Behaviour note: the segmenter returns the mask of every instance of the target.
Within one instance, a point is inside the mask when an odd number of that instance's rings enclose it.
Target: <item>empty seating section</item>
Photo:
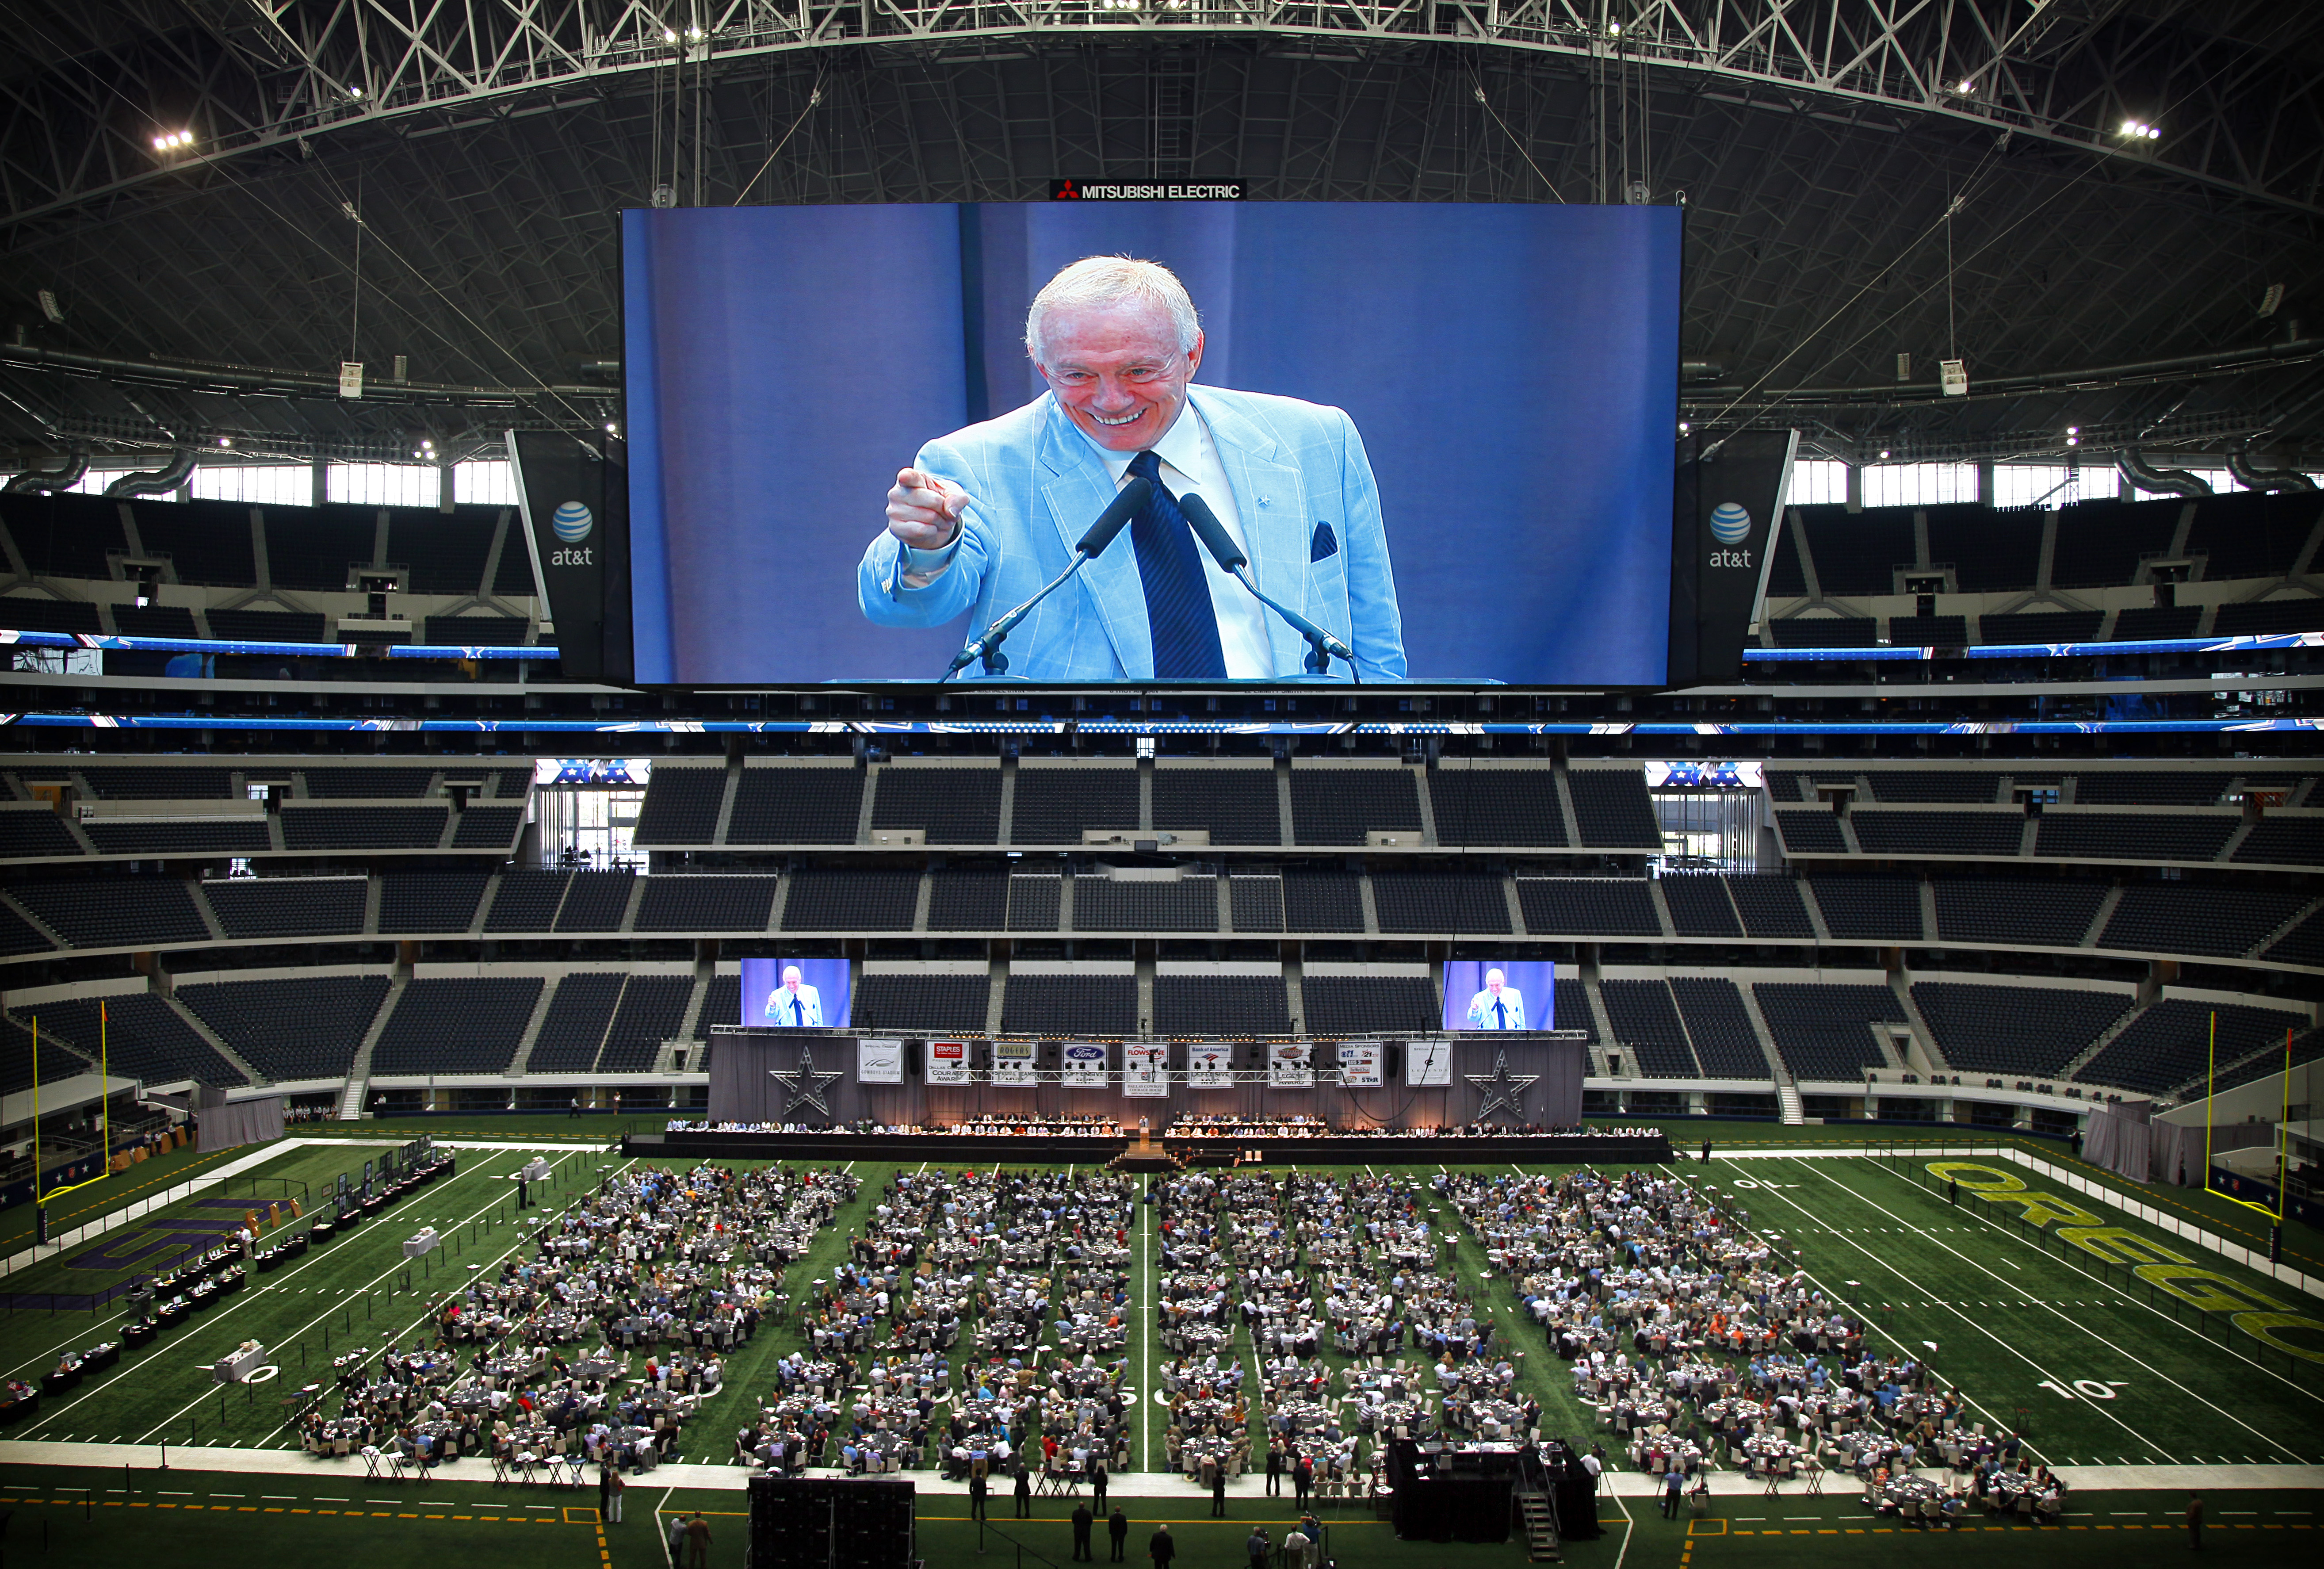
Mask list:
[[[1192,768],[1159,767],[1153,777],[1153,820],[1157,830],[1207,829],[1213,845],[1273,845],[1282,843],[1282,823],[1276,776],[1273,768]]]
[[[791,875],[782,914],[782,929],[794,932],[908,931],[913,926],[920,874],[917,870],[889,868],[840,869],[807,867]]]
[[[323,642],[327,637],[327,620],[321,614],[264,610],[211,610],[207,613],[212,638],[244,642]]]
[[[1642,879],[1519,878],[1516,883],[1526,931],[1536,937],[1589,935],[1659,937],[1663,930],[1646,882]]]
[[[1837,941],[1917,942],[1924,940],[1919,884],[1916,879],[1879,876],[1818,876],[1808,880],[1829,933]]]
[[[1139,824],[1139,778],[1135,768],[1114,766],[1084,768],[1035,767],[1020,765],[1015,772],[1010,844],[1079,845],[1084,830],[1137,831]]]
[[[1992,772],[1868,770],[1866,776],[1875,800],[1884,803],[1912,804],[1993,804],[2002,775]]]
[[[1772,620],[1768,628],[1778,648],[1844,648],[1874,646],[1877,641],[1877,622],[1872,617],[1798,615]]]
[[[1007,929],[1010,875],[1004,869],[956,867],[932,870],[927,924],[931,931],[1000,931]]]
[[[1959,648],[1967,645],[1969,639],[1966,617],[1960,615],[1897,616],[1890,617],[1888,641],[1896,646]]]
[[[380,799],[424,797],[428,794],[437,771],[429,768],[380,767],[371,768],[308,768],[301,771],[308,796],[317,798]]]
[[[1869,508],[1852,513],[1840,505],[1817,505],[1796,508],[1796,514],[1805,534],[1820,586],[1824,595],[1858,596],[1895,592],[1895,567],[1910,568],[1917,558],[1914,509],[1903,507]]]
[[[1322,1036],[1361,1036],[1375,1033],[1422,1033],[1440,1029],[1443,1024],[1435,983],[1426,975],[1322,975],[1307,974],[1302,985],[1305,1027],[1311,1034]]]
[[[2230,858],[2235,862],[2324,866],[2324,816],[2290,817],[2271,815],[2254,826]]]
[[[1356,769],[1293,768],[1290,781],[1296,843],[1305,845],[1363,845],[1371,831],[1420,832],[1421,825],[1417,790],[1410,770],[1399,767]]]
[[[1429,787],[1438,842],[1445,845],[1497,845],[1563,847],[1568,840],[1553,771],[1546,768],[1444,768],[1431,774]]]
[[[1744,934],[1734,906],[1730,903],[1723,879],[1714,875],[1674,874],[1664,876],[1658,882],[1675,932],[1680,936],[1709,937],[1741,937]]]
[[[741,979],[739,974],[713,975],[706,992],[704,1004],[697,1017],[696,1037],[707,1039],[714,1026],[741,1023]]]
[[[1771,545],[1775,556],[1769,570],[1766,592],[1770,597],[1778,599],[1803,597],[1808,591],[1800,558],[1794,529],[1787,513],[1778,521]]]
[[[82,766],[76,771],[90,793],[100,798],[191,800],[228,798],[234,794],[231,771],[222,768],[190,766]]]
[[[0,857],[17,859],[79,855],[83,851],[65,823],[54,811],[44,805],[0,810]]]
[[[97,496],[69,494],[55,495],[0,495],[0,516],[32,575],[104,580],[109,577],[108,551],[125,551],[127,548],[117,502]]]
[[[1007,928],[1012,932],[1056,933],[1062,918],[1062,878],[1052,873],[1010,874],[1006,899]]]
[[[482,778],[493,799],[522,801],[528,795],[534,778],[533,769],[527,767],[472,770],[458,770],[455,778]]]
[[[1664,843],[1642,771],[1633,768],[1615,769],[1575,768],[1567,774],[1580,844],[1590,847],[1628,848],[1659,851]]]
[[[314,808],[293,805],[280,813],[284,846],[288,850],[388,849],[434,849],[441,843],[448,817],[445,806]]]
[[[1860,851],[1870,856],[1935,856],[2015,857],[2019,853],[2025,820],[2021,811],[2006,808],[1953,811],[1859,808],[1849,815]]]
[[[1129,974],[1011,974],[1004,992],[1002,1030],[1009,1035],[1064,1036],[1091,1035],[1114,1037],[1136,1034],[1138,1025],[1136,977]]]
[[[374,564],[380,509],[342,504],[327,504],[306,509],[267,509],[264,514],[264,532],[272,582],[275,587],[298,591],[344,591],[349,586],[350,570]]]
[[[1784,874],[1730,876],[1724,880],[1748,936],[1754,938],[1812,939],[1816,934],[1797,880]]]
[[[1554,981],[1554,1027],[1559,1030],[1579,1029],[1592,1042],[1599,1038],[1595,1022],[1582,983],[1577,979],[1561,979]]]
[[[774,876],[706,874],[702,875],[666,875],[647,879],[633,926],[638,932],[762,932],[767,929],[778,885]]]
[[[1503,880],[1497,875],[1468,872],[1373,872],[1372,881],[1379,929],[1384,933],[1434,934],[1439,933],[1505,934],[1511,930]]]
[[[1844,854],[1848,849],[1838,816],[1826,808],[1775,808],[1773,815],[1785,851],[1793,854]]]
[[[853,1001],[852,1022],[856,1029],[871,1031],[924,1031],[982,1037],[987,1026],[991,981],[987,974],[912,974],[868,972],[862,975]]]
[[[2265,950],[2262,956],[2274,963],[2324,967],[2324,910],[2307,917]]]
[[[455,850],[506,850],[512,848],[524,823],[524,808],[520,806],[471,806],[461,813],[449,847]]]
[[[2275,578],[2290,576],[2302,554],[2324,507],[2324,496],[2315,493],[2240,492],[2197,499],[2187,543],[2188,553],[2206,557],[2204,577],[2210,581],[2236,578]],[[2295,630],[2324,630],[2324,623],[2318,626]]]
[[[382,935],[414,933],[465,933],[470,927],[491,878],[488,872],[448,872],[385,873],[381,880],[379,930]]]
[[[2199,954],[2223,956],[2240,956],[2313,902],[2309,892],[2263,888],[2219,889],[2158,881],[2129,887],[2107,923],[2098,943],[2101,946],[2162,954]]]
[[[2264,1048],[2282,1046],[2288,1029],[2297,1032],[2309,1027],[2303,1015],[2244,1005],[2218,1004],[2190,999],[2166,998],[2144,1010],[2075,1073],[2081,1083],[2158,1094],[2200,1080],[2212,1058],[2212,1017],[2217,1015],[2217,1060],[2224,1065]]]
[[[998,843],[1001,777],[998,767],[910,767],[890,765],[881,769],[873,802],[872,826],[875,829],[923,829],[928,844],[989,845]]]
[[[239,1085],[250,1082],[163,998],[146,993],[129,993],[103,999],[106,1020],[100,1024],[98,999],[84,997],[52,1001],[19,1011],[24,1016],[38,1014],[44,1059],[54,1038],[70,1043],[93,1062],[101,1060],[113,1075],[135,1077],[155,1084],[189,1079],[212,1086]]]
[[[502,874],[485,920],[484,931],[489,934],[546,932],[550,930],[572,874],[565,872],[519,871]]]
[[[1154,983],[1156,1033],[1167,1036],[1288,1035],[1291,1024],[1285,983],[1279,975],[1157,974]]]
[[[2233,782],[2233,774],[2218,772],[2107,771],[2084,771],[2075,775],[2074,805],[2118,805],[2203,807],[2216,805]]]
[[[1892,1066],[1874,1030],[1875,1022],[1904,1024],[1906,1018],[1896,997],[1886,986],[1761,982],[1752,986],[1755,997],[1784,1063],[1797,1078],[1859,1081],[1865,1069]]]
[[[386,559],[410,566],[410,586],[414,593],[473,595],[481,588],[500,514],[500,509],[464,504],[449,514],[410,507],[390,508]],[[503,549],[523,549],[512,522],[511,537]]]
[[[1286,930],[1295,932],[1362,933],[1365,928],[1360,877],[1352,873],[1286,867],[1282,875],[1282,895]]]
[[[369,885],[367,877],[256,877],[204,882],[202,891],[227,936],[236,939],[361,933],[364,929]]]
[[[103,631],[97,605],[76,601],[60,601],[37,596],[11,595],[0,600],[0,625],[11,630],[95,634]]]
[[[2200,605],[2175,605],[2168,607],[2147,606],[2128,608],[2119,611],[2111,635],[2111,640],[2129,641],[2190,638],[2197,633],[2203,613]]]
[[[2034,508],[1994,509],[1977,503],[1932,506],[1924,510],[1928,558],[1932,566],[1950,565],[1955,587],[1963,594],[2031,589],[2036,582],[2045,522],[2043,512]]]
[[[2208,817],[2167,813],[2098,813],[2052,808],[2040,819],[2035,838],[2035,854],[2047,857],[2147,862],[2202,862],[2215,859],[2239,826],[2240,818],[2226,814]]]
[[[152,856],[250,854],[270,850],[272,844],[266,821],[261,817],[232,820],[175,820],[119,821],[97,819],[82,826],[98,854]]]
[[[33,1084],[33,1049],[29,1020],[33,1012],[46,1012],[45,1004],[41,1010],[27,1009],[25,1021],[0,1014],[0,1091],[12,1094],[29,1089]],[[94,1070],[92,1064],[61,1044],[51,1046],[52,1033],[45,1020],[42,1026],[38,1069],[40,1084],[46,1085]]]
[[[510,647],[524,645],[530,624],[521,617],[465,615],[461,616],[429,616],[421,633],[424,641],[441,646],[476,647]]]
[[[1985,645],[2058,644],[2098,641],[2103,627],[2104,611],[2072,611],[1985,614],[1978,619],[1978,641]]]
[[[657,768],[650,777],[633,834],[633,842],[640,845],[707,846],[715,841],[727,777],[724,767],[665,767]]]
[[[1278,874],[1234,874],[1228,877],[1231,928],[1238,933],[1279,932],[1286,929],[1283,881]]]
[[[2099,881],[1939,878],[1932,881],[1938,940],[2061,947],[2079,946],[2108,891],[2108,885]]]
[[[179,984],[174,997],[269,1081],[281,1082],[345,1076],[391,988],[387,976],[374,974],[303,977]]]
[[[374,1076],[425,1074],[495,1074],[504,1070],[515,1054],[544,983],[539,976],[414,978],[406,984],[375,1044],[370,1065]]]
[[[526,1063],[528,1073],[587,1072],[593,1067],[620,998],[625,976],[616,973],[583,972],[567,974],[558,981]],[[735,1011],[740,1012],[738,976]]]
[[[2054,1077],[2135,1004],[2128,994],[2091,990],[1923,981],[1913,984],[1912,993],[1942,1055],[1952,1068],[1960,1071]]]
[[[76,947],[145,947],[164,944],[208,941],[210,930],[196,906],[186,882],[171,876],[149,876],[132,879],[112,878],[14,884],[7,891],[26,910]]]
[[[116,604],[111,609],[114,630],[122,635],[162,639],[193,639],[198,637],[199,630],[189,609],[179,606],[147,605],[143,607]]]
[[[1701,1075],[1668,986],[1662,980],[1609,979],[1600,982],[1600,992],[1615,1038],[1609,1045],[1628,1048],[1635,1056],[1637,1067],[1649,1077],[1693,1078]]]
[[[1738,987],[1723,977],[1673,976],[1668,983],[1693,1045],[1696,1058],[1705,1077],[1763,1079],[1768,1076],[1768,1064]]]
[[[14,910],[0,906],[0,955],[12,955],[51,951],[53,945]]]
[[[2324,631],[2324,598],[2305,596],[2218,605],[2211,626],[2213,634],[2218,637],[2295,633]]]
[[[2059,510],[2051,575],[2052,585],[2063,589],[2132,584],[2142,558],[2167,553],[2174,537],[2183,503],[2175,498],[2137,502],[2107,499],[2079,503]]]
[[[645,1072],[653,1068],[662,1041],[678,1037],[691,1000],[696,979],[690,974],[631,975],[626,984],[596,1066],[598,1072]]]
[[[1120,880],[1102,875],[1084,875],[1074,878],[1074,929],[1084,931],[1168,931],[1211,933],[1218,930],[1218,891],[1216,877],[1189,875],[1168,881]]]
[[[745,768],[742,773],[728,826],[727,843],[733,844],[849,844],[856,841],[865,774],[860,767],[814,767]]]
[[[561,933],[613,932],[620,929],[638,881],[628,871],[576,871],[552,929]]]

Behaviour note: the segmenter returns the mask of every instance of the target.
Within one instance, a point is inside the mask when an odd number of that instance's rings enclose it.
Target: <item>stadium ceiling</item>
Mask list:
[[[2070,424],[2098,444],[2324,450],[2324,7],[2268,0],[1417,0],[1398,4],[1096,0],[1019,5],[621,0],[16,0],[0,87],[0,442],[124,449],[234,441],[239,451],[397,457],[424,430],[447,452],[512,423],[594,425],[618,415],[614,213],[665,196],[680,205],[1041,198],[1051,178],[1243,179],[1261,198],[1683,202],[1685,417],[1704,427],[1787,421],[1839,456],[2057,456]],[[335,397],[341,359],[366,362],[365,400]],[[1941,397],[1935,366],[1966,360],[1972,395]]]

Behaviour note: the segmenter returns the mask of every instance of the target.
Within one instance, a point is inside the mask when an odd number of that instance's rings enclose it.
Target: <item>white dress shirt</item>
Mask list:
[[[1153,444],[1164,488],[1176,499],[1190,488],[1201,494],[1237,547],[1249,551],[1237,502],[1205,422],[1188,401],[1165,435]],[[1226,677],[1240,679],[1271,678],[1276,673],[1264,607],[1236,578],[1221,568],[1196,540],[1194,546],[1202,562],[1217,620]],[[908,587],[924,587],[950,566],[960,544],[957,538],[936,551],[905,546],[903,580]],[[1112,452],[1081,432],[1108,469],[1118,489],[1126,482],[1130,463],[1137,454]]]

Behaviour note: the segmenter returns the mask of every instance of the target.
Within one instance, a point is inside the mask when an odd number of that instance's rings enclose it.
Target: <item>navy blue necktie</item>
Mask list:
[[[1158,678],[1223,678],[1226,674],[1216,617],[1195,540],[1182,511],[1159,477],[1159,458],[1150,450],[1139,452],[1129,466],[1129,473],[1147,479],[1153,486],[1151,499],[1130,526],[1148,614],[1155,676]]]
[[[1505,1003],[1496,1000],[1494,1010],[1497,1021],[1496,1028],[1499,1029],[1508,1029],[1508,1026]]]
[[[792,1002],[795,1024],[803,1027],[804,1019],[802,1001],[794,995]]]

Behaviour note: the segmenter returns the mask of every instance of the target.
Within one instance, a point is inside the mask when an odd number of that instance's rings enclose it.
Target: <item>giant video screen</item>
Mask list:
[[[802,684],[872,679],[1047,682],[1333,680],[1656,685],[1666,674],[1681,215],[1664,206],[1063,202],[630,210],[622,215],[625,387],[635,678],[641,685]]]

